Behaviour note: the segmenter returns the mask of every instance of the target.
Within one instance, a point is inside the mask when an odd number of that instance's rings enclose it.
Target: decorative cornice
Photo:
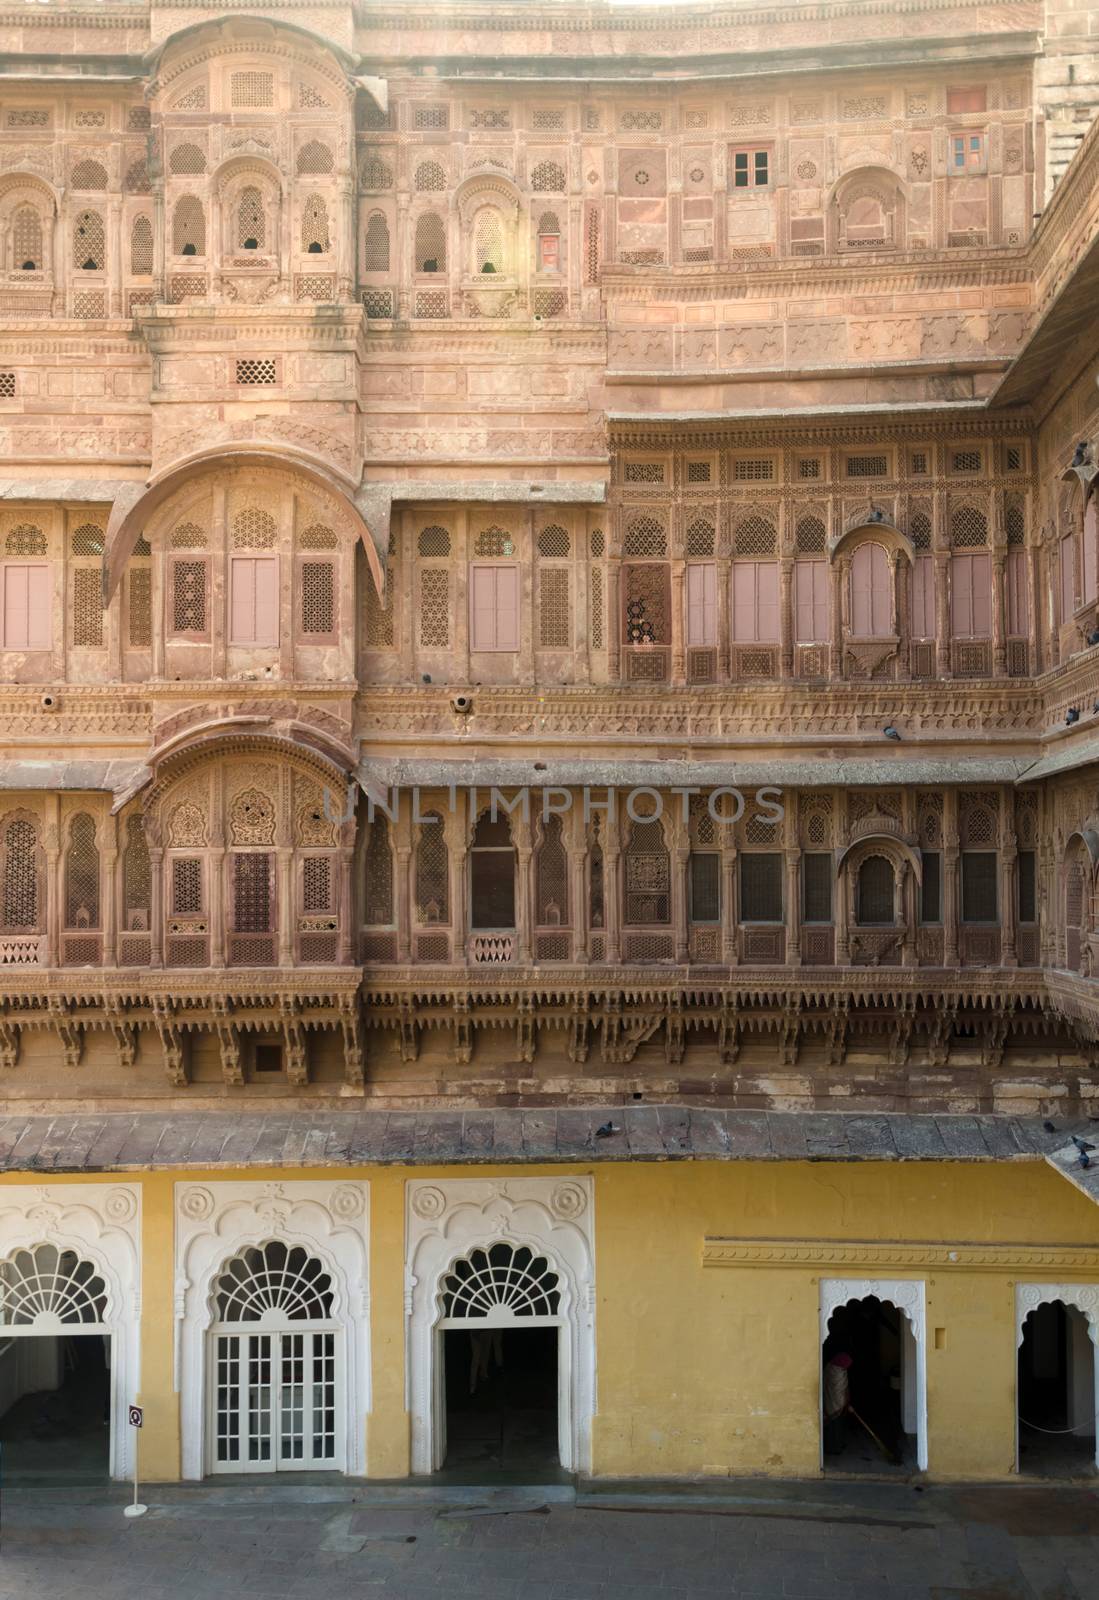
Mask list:
[[[881,1269],[923,1269],[1014,1274],[1053,1271],[1060,1276],[1077,1273],[1094,1277],[1099,1271],[1099,1248],[1067,1245],[1034,1246],[1012,1243],[992,1244],[897,1241],[851,1241],[820,1239],[738,1239],[707,1235],[702,1246],[702,1267],[812,1267],[830,1275],[833,1270],[853,1266]]]

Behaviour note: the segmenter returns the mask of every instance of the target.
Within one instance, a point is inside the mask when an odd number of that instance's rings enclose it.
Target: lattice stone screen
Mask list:
[[[3,849],[3,928],[7,931],[37,931],[39,920],[38,840],[35,826],[29,819],[16,817],[9,821],[5,829]]]
[[[335,628],[335,568],[331,561],[303,561],[301,565],[300,603],[302,633],[308,635],[331,635]]]
[[[100,861],[94,819],[86,813],[80,813],[71,822],[65,864],[65,928],[95,928],[99,927]]]
[[[422,924],[445,923],[449,922],[449,861],[443,819],[431,816],[422,824],[416,855],[415,893],[417,921]]]
[[[568,570],[563,568],[546,568],[541,571],[539,582],[539,609],[538,613],[539,643],[540,648],[567,649],[571,641],[569,592],[570,578]]]

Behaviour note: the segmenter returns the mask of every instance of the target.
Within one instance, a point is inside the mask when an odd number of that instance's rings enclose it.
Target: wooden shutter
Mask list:
[[[918,556],[914,562],[912,576],[912,615],[911,619],[912,637],[921,640],[934,639],[936,632],[934,562],[931,556]]]
[[[519,647],[519,571],[516,565],[473,565],[470,572],[470,620],[471,650],[517,651]]]
[[[230,643],[241,645],[278,645],[279,635],[278,558],[269,557],[232,557]]]
[[[732,567],[732,639],[738,642],[754,642],[757,637],[757,602],[756,587],[757,563],[749,561],[735,561]]]
[[[953,636],[957,638],[987,638],[991,630],[991,580],[990,559],[987,553],[954,555],[951,564],[951,624]]]
[[[829,568],[824,561],[798,561],[795,566],[795,600],[796,638],[799,643],[827,642],[829,634]]]
[[[879,545],[865,542],[856,549],[851,566],[851,603],[852,629],[855,637],[866,638],[888,637],[892,630],[891,569],[885,550]]]
[[[1006,589],[1007,635],[1013,637],[1026,637],[1029,633],[1029,605],[1026,558],[1026,551],[1022,549],[1008,551],[1006,566]]]
[[[689,646],[711,647],[717,644],[717,614],[716,569],[714,563],[690,563],[687,568],[687,614],[686,641]]]
[[[0,571],[3,587],[2,629],[2,647],[11,650],[47,650],[51,646],[49,568],[47,564],[8,563]]]
[[[778,563],[771,561],[735,561],[732,573],[733,595],[733,639],[738,642],[778,642],[780,638],[779,571]]]
[[[1098,534],[1096,504],[1092,499],[1085,516],[1083,530],[1083,602],[1087,603],[1095,600],[1099,595],[1099,549],[1097,545]]]
[[[1060,620],[1062,624],[1068,622],[1075,612],[1075,591],[1073,539],[1072,535],[1066,535],[1060,542],[1061,615]]]

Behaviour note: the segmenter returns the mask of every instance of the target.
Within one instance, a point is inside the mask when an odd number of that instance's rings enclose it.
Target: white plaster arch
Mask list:
[[[95,1183],[77,1185],[13,1185],[0,1188],[0,1261],[8,1259],[14,1252],[43,1243],[70,1250],[93,1263],[107,1286],[106,1316],[101,1324],[78,1324],[81,1333],[100,1333],[111,1336],[110,1445],[110,1476],[124,1479],[133,1473],[133,1430],[128,1426],[127,1409],[140,1395],[141,1239],[141,1186],[123,1183]],[[0,1324],[0,1338],[73,1333],[74,1327],[41,1313],[34,1323],[25,1326]]]
[[[828,1336],[831,1318],[837,1310],[851,1302],[873,1297],[892,1305],[906,1320],[915,1343],[915,1405],[918,1469],[925,1472],[928,1467],[928,1430],[926,1376],[926,1285],[924,1279],[875,1279],[825,1278],[820,1280],[820,1343],[822,1347]],[[821,1393],[821,1459],[823,1467],[823,1393]]]
[[[1080,1311],[1086,1319],[1088,1335],[1093,1347],[1093,1405],[1099,1415],[1099,1284],[1027,1282],[1015,1284],[1016,1352],[1022,1347],[1024,1328],[1027,1317],[1041,1305],[1059,1302]],[[1019,1472],[1019,1457],[1018,1394],[1016,1394],[1016,1471]],[[1096,1429],[1096,1464],[1099,1468],[1099,1425]]]
[[[180,1395],[182,1477],[189,1480],[204,1477],[207,1460],[207,1334],[213,1319],[211,1303],[214,1279],[224,1264],[243,1249],[272,1240],[301,1245],[320,1258],[334,1280],[333,1318],[341,1328],[343,1471],[350,1476],[365,1475],[365,1422],[370,1405],[369,1235],[369,1184],[336,1178],[322,1181],[180,1182],[175,1185],[175,1386]]]
[[[412,1473],[420,1475],[439,1469],[443,1452],[440,1289],[444,1274],[470,1250],[503,1241],[526,1246],[549,1260],[558,1273],[560,1286],[558,1407],[560,1462],[567,1471],[591,1471],[591,1420],[595,1410],[596,1390],[593,1181],[589,1176],[570,1176],[491,1179],[437,1179],[408,1182],[406,1193],[406,1400],[411,1419]],[[506,1315],[477,1325],[522,1327],[530,1320]]]

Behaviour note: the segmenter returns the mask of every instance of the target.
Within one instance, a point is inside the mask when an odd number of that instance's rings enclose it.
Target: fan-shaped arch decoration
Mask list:
[[[215,1280],[213,1298],[217,1319],[223,1323],[256,1323],[270,1313],[292,1322],[329,1320],[333,1311],[334,1291],[331,1277],[322,1262],[303,1247],[272,1240],[257,1246],[249,1246],[226,1264]]]
[[[100,1325],[106,1322],[108,1293],[105,1281],[92,1263],[71,1250],[49,1243],[42,1243],[15,1252],[0,1265],[0,1327],[33,1326],[41,1316],[54,1319],[64,1325]]]
[[[486,1248],[475,1248],[444,1275],[442,1289],[443,1315],[448,1318],[468,1320],[486,1319],[502,1313],[516,1317],[558,1316],[561,1296],[558,1275],[545,1256],[537,1256],[528,1246],[500,1241]]]

